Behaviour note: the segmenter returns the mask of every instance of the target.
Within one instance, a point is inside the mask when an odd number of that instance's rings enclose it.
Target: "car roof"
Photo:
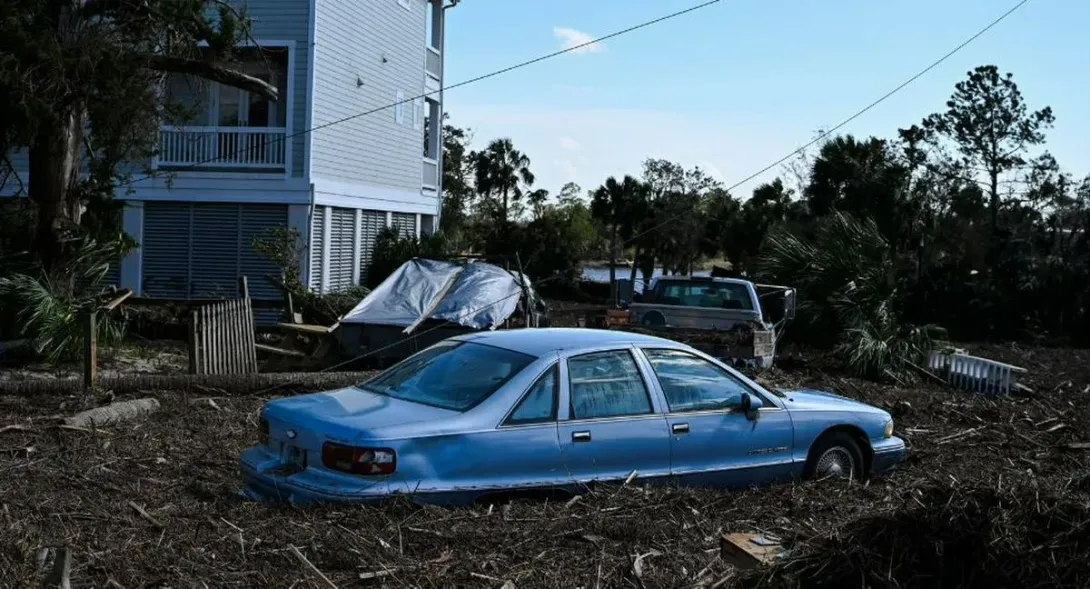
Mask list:
[[[642,345],[668,346],[678,348],[687,348],[683,344],[662,338],[638,333],[615,330],[584,328],[524,328],[518,329],[477,332],[452,338],[464,341],[471,341],[503,348],[537,357],[554,352],[573,352],[605,346]]]
[[[698,276],[680,275],[664,275],[662,276],[657,276],[652,279],[652,284],[662,281],[672,282],[670,281],[704,283],[716,283],[739,284],[743,285],[752,284],[751,281],[743,278],[725,277]]]

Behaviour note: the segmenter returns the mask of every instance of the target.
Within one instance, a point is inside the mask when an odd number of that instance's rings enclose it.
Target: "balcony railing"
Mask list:
[[[442,67],[442,60],[440,52],[436,49],[429,46],[426,46],[425,72],[437,80],[441,79]]]
[[[161,131],[160,151],[157,160],[158,167],[185,167],[220,169],[250,169],[262,171],[283,171],[286,167],[286,128],[240,127],[180,127],[164,126]]]
[[[438,182],[438,164],[437,160],[426,158],[423,159],[422,174],[422,187],[430,189],[436,189]]]

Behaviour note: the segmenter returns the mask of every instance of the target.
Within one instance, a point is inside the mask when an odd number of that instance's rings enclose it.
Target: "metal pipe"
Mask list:
[[[445,68],[446,58],[445,43],[446,11],[458,5],[461,0],[451,0],[450,4],[443,5],[441,12],[440,34],[440,80],[438,121],[432,132],[438,133],[437,166],[438,171],[437,188],[437,207],[433,229],[433,234],[439,230],[442,213],[442,209],[444,198],[444,167],[445,155],[442,135],[443,131],[445,110],[444,93],[446,79]]]

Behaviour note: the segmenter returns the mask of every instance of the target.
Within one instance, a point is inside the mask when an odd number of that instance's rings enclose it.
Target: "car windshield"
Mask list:
[[[443,341],[410,357],[360,385],[361,389],[398,399],[456,411],[465,411],[477,405],[497,390],[508,380],[534,361],[534,357],[502,348],[469,342]]]
[[[738,283],[715,281],[668,281],[658,285],[659,298],[661,303],[693,307],[734,309],[739,310],[754,310],[754,305],[748,289],[745,285]]]

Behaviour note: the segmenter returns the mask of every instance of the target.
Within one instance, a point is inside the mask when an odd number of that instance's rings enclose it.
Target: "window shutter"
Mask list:
[[[360,268],[361,284],[365,284],[368,270],[373,258],[374,248],[378,235],[386,226],[386,212],[363,210],[361,216],[361,233],[359,242],[360,254]]]
[[[397,124],[402,124],[404,121],[404,92],[399,89],[396,93],[396,99],[395,116]]]
[[[403,238],[415,237],[416,230],[415,221],[415,214],[407,213],[393,213],[393,224],[398,227],[399,235]]]
[[[355,239],[355,213],[354,209],[334,207],[330,209],[332,215],[330,229],[330,257],[328,261],[329,281],[329,290],[333,292],[351,287],[353,274],[353,250]]]
[[[151,298],[185,299],[189,298],[191,234],[191,205],[187,203],[159,202],[150,202],[145,204],[142,247],[143,273],[142,279],[143,295]]]
[[[316,292],[320,290],[322,282],[322,274],[324,270],[322,257],[324,234],[324,218],[326,207],[322,206],[313,206],[312,213],[310,236],[310,262],[309,287]]]
[[[413,122],[415,130],[421,130],[423,126],[423,121],[424,117],[423,110],[423,100],[420,98],[416,98],[413,103]]]

